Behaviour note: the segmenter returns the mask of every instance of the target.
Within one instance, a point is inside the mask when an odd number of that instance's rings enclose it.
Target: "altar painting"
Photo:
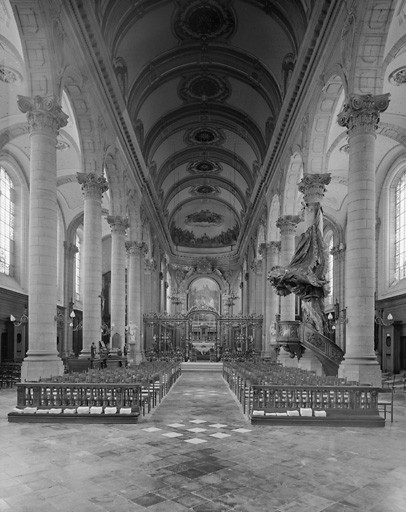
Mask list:
[[[210,307],[219,313],[220,313],[220,289],[218,284],[214,280],[207,278],[198,278],[190,286],[189,293],[188,308],[195,306],[200,309],[204,309]]]

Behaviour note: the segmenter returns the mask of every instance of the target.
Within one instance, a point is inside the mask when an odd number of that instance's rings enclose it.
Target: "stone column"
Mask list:
[[[306,229],[312,225],[315,221],[316,212],[322,203],[326,189],[326,185],[330,184],[331,178],[331,173],[326,173],[324,174],[308,174],[304,176],[298,186],[299,191],[303,193],[304,201],[306,205],[304,213],[304,221],[306,225]],[[322,233],[323,228],[322,224],[318,226]]]
[[[297,226],[301,219],[299,215],[286,215],[279,218],[277,222],[277,226],[280,230],[280,235],[281,239],[280,246],[280,264],[285,267],[289,264],[294,254],[295,248],[295,235]],[[290,294],[284,297],[281,297],[281,321],[295,321],[295,294]]]
[[[82,187],[84,198],[83,250],[82,257],[83,281],[82,289],[83,293],[83,346],[80,357],[90,357],[91,347],[93,341],[97,347],[101,337],[101,314],[100,297],[102,290],[102,234],[101,217],[102,211],[101,207],[102,199],[102,195],[108,188],[106,179],[102,176],[91,173],[77,173],[77,178]]]
[[[281,245],[280,256],[280,264],[285,267],[289,264],[294,254],[295,248],[295,235],[297,226],[301,219],[300,215],[286,215],[279,218],[276,225],[280,230]],[[281,309],[278,337],[283,332],[289,341],[290,334],[285,333],[297,333],[299,328],[295,325],[295,294],[290,294],[281,298]],[[284,366],[297,367],[298,361],[292,354],[288,354],[287,349],[283,348],[279,353],[278,359]],[[284,347],[289,345],[282,345]]]
[[[125,237],[128,226],[128,219],[118,216],[108,216],[107,220],[111,227],[111,280],[110,297],[111,319],[111,335],[110,346],[113,351],[123,350],[125,342],[125,304],[126,298],[125,275],[126,256],[125,251]]]
[[[30,193],[29,216],[30,222],[29,237],[28,280],[29,302],[29,349],[22,365],[21,381],[37,381],[42,377],[48,377],[54,375],[62,375],[64,370],[62,360],[58,357],[56,344],[57,330],[56,322],[57,282],[57,180],[56,139],[59,129],[67,124],[68,117],[62,110],[55,97],[32,97],[18,96],[18,108],[27,115],[30,133]]]
[[[127,312],[128,324],[128,336],[129,346],[128,359],[130,364],[140,364],[145,358],[143,344],[143,318],[142,314],[141,285],[142,278],[141,265],[143,265],[143,257],[145,246],[144,242],[130,241],[125,243],[128,255],[128,308]]]
[[[75,260],[75,256],[78,251],[78,247],[75,244],[64,241],[64,285],[65,285],[64,292],[64,302],[66,306],[73,300],[75,289],[74,290]],[[67,306],[65,318],[66,326],[64,331],[63,356],[68,357],[71,353],[73,348],[72,346],[73,338],[72,340],[73,332],[70,324],[72,320],[69,315],[71,311]]]
[[[262,357],[276,359],[276,351],[277,347],[276,338],[276,317],[279,313],[279,297],[268,280],[267,277],[271,269],[279,264],[280,242],[272,241],[262,245],[261,248],[263,255],[263,265],[265,269],[264,274],[264,288],[263,292],[264,300],[264,344]]]
[[[298,186],[299,191],[303,193],[305,205],[304,215],[305,229],[307,229],[313,225],[318,221],[318,228],[322,237],[323,231],[323,218],[320,209],[326,189],[326,185],[330,183],[331,179],[331,175],[328,173],[324,174],[308,174],[304,176]],[[310,371],[314,371],[319,375],[323,374],[322,364],[313,351],[306,349],[299,362],[299,367]],[[317,212],[319,212],[319,218],[316,220]],[[322,307],[324,312],[324,303]]]
[[[156,266],[156,262],[152,259],[144,259],[144,279],[143,284],[144,306],[144,313],[152,313],[153,311],[152,295],[153,279],[152,275],[154,271]]]
[[[346,279],[347,333],[345,358],[339,369],[339,376],[363,383],[369,383],[377,386],[381,386],[381,371],[374,350],[374,309],[375,277],[375,224],[376,218],[375,165],[374,159],[376,131],[379,121],[379,114],[388,108],[389,100],[388,94],[378,96],[353,94],[349,96],[345,105],[338,117],[338,124],[348,128],[349,156],[347,226]]]

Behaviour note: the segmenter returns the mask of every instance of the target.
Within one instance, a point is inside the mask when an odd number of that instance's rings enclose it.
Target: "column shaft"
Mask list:
[[[41,378],[63,373],[63,364],[57,354],[56,339],[57,267],[57,206],[56,183],[57,173],[56,150],[56,138],[59,128],[66,125],[68,116],[62,112],[61,108],[54,97],[45,98],[38,96],[33,98],[18,96],[18,107],[23,113],[27,113],[30,131],[30,197],[29,212],[30,218],[29,241],[29,266],[28,279],[29,301],[29,349],[22,366],[21,380],[37,381]]]
[[[108,216],[107,220],[111,227],[111,236],[112,240],[111,249],[111,288],[110,292],[111,324],[111,339],[110,346],[113,351],[123,350],[125,342],[125,303],[126,299],[125,292],[125,266],[126,262],[125,245],[125,236],[128,225],[128,220],[124,219],[120,216]]]
[[[101,317],[100,296],[102,289],[102,246],[101,207],[102,195],[107,189],[107,184],[105,178],[92,173],[87,174],[83,173],[78,173],[77,177],[79,182],[82,186],[82,190],[84,194],[84,215],[83,238],[83,258],[82,262],[83,274],[83,346],[80,357],[89,357],[91,344],[95,342],[97,347],[101,337]]]
[[[288,215],[280,217],[277,222],[277,226],[280,230],[281,243],[280,256],[281,265],[286,267],[290,262],[294,254],[295,248],[295,234],[297,225],[301,220],[299,216]],[[283,321],[295,321],[295,294],[290,294],[281,298],[281,315],[280,319]]]
[[[128,308],[129,346],[129,354],[128,358],[130,363],[138,364],[145,359],[143,344],[143,327],[141,291],[142,287],[142,278],[141,265],[143,265],[143,252],[145,247],[142,242],[131,241],[126,243],[129,260],[128,267]]]
[[[277,346],[276,341],[276,317],[279,313],[279,297],[268,280],[267,275],[273,267],[279,265],[280,242],[271,242],[264,245],[263,249],[264,257],[264,263],[266,266],[266,273],[264,277],[264,302],[265,306],[264,311],[264,322],[265,344],[263,348],[263,357],[268,357],[275,358],[276,356],[275,350]]]
[[[346,300],[348,321],[345,359],[340,368],[339,374],[353,380],[379,385],[381,384],[381,374],[374,350],[375,238],[375,205],[376,201],[375,182],[375,167],[374,160],[376,129],[379,122],[379,113],[387,108],[389,101],[388,95],[375,96],[369,95],[351,95],[338,118],[339,125],[348,127],[349,153],[349,169],[347,221],[346,284]]]

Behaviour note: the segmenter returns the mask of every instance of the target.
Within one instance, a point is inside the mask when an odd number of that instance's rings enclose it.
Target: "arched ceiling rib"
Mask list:
[[[245,140],[253,150],[258,161],[262,160],[265,154],[266,148],[264,137],[260,129],[253,120],[246,113],[237,111],[225,105],[216,106],[208,104],[194,104],[192,105],[186,105],[173,112],[170,112],[158,120],[145,137],[143,147],[144,158],[148,161],[153,159],[153,155],[158,147],[164,143],[165,139],[176,131],[181,131],[193,127],[200,123],[202,115],[209,112],[215,112],[208,117],[207,125],[214,125],[222,129],[226,129],[234,133],[236,137]]]

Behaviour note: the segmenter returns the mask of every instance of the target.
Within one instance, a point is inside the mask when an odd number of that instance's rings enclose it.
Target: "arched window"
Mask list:
[[[398,280],[402,279],[406,277],[406,172],[404,172],[398,181],[395,190],[395,275]]]
[[[13,260],[14,238],[14,224],[15,218],[14,211],[15,195],[14,186],[8,174],[3,167],[0,167],[0,272],[13,277]]]
[[[75,243],[78,250],[77,251],[75,255],[75,293],[76,301],[80,301],[81,299],[81,241],[80,237],[77,233],[76,236]]]
[[[331,254],[334,244],[333,234],[330,230],[325,237],[326,249],[327,249],[326,260],[326,279],[329,284],[329,290],[328,294],[325,299],[326,305],[333,305],[334,287],[334,258],[332,252]]]

